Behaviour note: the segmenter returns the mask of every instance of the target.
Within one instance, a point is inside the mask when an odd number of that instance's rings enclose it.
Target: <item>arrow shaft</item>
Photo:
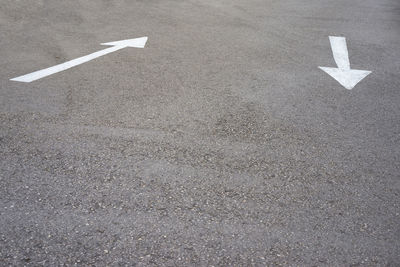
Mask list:
[[[70,61],[44,69],[34,72],[21,76],[11,79],[13,81],[25,82],[28,83],[48,76],[68,69],[87,62],[99,57],[103,56],[108,54],[119,50],[125,48],[125,46],[113,46],[82,57],[74,59]]]
[[[333,56],[336,63],[339,69],[344,70],[350,70],[350,64],[346,40],[344,37],[340,37],[330,36],[329,38],[330,40]]]

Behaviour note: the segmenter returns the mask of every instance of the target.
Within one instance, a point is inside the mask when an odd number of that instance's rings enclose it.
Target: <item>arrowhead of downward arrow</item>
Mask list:
[[[354,88],[358,83],[371,73],[371,71],[361,70],[350,69],[348,70],[343,70],[338,68],[322,67],[318,67],[322,70],[328,74],[336,80],[343,86],[347,89],[350,90]]]
[[[140,48],[144,48],[148,39],[148,37],[142,37],[140,38],[130,39],[118,41],[113,42],[103,43],[100,45],[114,46],[131,47]]]

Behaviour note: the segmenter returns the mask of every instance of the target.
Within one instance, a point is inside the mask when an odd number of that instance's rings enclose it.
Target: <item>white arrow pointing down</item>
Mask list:
[[[371,71],[351,69],[346,41],[345,37],[339,37],[331,36],[329,37],[332,49],[334,59],[338,67],[339,68],[322,67],[318,67],[324,71],[340,83],[344,87],[349,90],[353,89],[358,83],[371,73]]]
[[[119,41],[106,43],[102,43],[101,45],[113,46],[112,47],[72,60],[61,64],[21,76],[11,79],[13,81],[23,82],[28,83],[48,76],[68,69],[87,62],[110,53],[114,52],[127,47],[144,48],[148,38],[146,37],[139,38],[131,39]]]

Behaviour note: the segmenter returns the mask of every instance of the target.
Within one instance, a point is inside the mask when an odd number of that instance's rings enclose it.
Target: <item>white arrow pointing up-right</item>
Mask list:
[[[349,90],[353,89],[358,83],[371,73],[371,71],[351,69],[346,41],[345,37],[339,37],[331,36],[329,37],[334,58],[338,68],[322,67],[318,67],[324,71],[339,82],[344,87]]]
[[[102,45],[111,46],[110,48],[104,49],[88,55],[68,61],[64,63],[60,64],[54,66],[21,76],[11,79],[13,81],[29,83],[48,76],[68,69],[79,65],[85,63],[94,59],[122,49],[127,47],[144,48],[146,44],[148,37],[142,37],[140,38],[130,39],[113,42],[105,43],[100,44]]]

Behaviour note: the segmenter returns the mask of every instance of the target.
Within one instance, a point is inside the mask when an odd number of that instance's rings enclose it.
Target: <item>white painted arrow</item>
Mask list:
[[[346,41],[345,37],[341,37],[329,36],[334,59],[338,67],[339,68],[322,67],[318,67],[324,71],[339,82],[344,87],[349,90],[353,89],[358,83],[371,73],[371,71],[351,69]]]
[[[144,48],[148,38],[146,37],[139,38],[131,39],[119,41],[106,43],[102,43],[101,45],[113,46],[112,47],[72,60],[55,66],[44,69],[28,74],[11,79],[13,81],[23,82],[28,83],[48,76],[68,69],[87,62],[110,53],[114,52],[127,47]]]

